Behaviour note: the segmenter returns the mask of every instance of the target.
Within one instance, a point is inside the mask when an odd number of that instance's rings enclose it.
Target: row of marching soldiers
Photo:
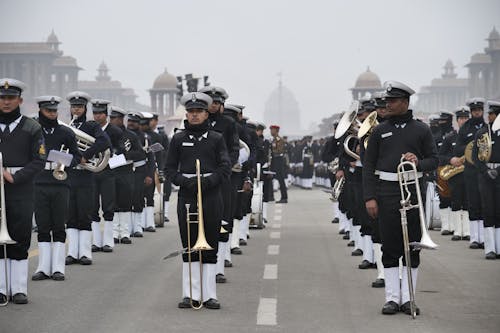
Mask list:
[[[181,308],[196,304],[215,309],[220,308],[214,284],[226,282],[224,267],[232,267],[231,254],[241,254],[240,245],[246,245],[249,227],[250,205],[257,161],[262,167],[262,174],[267,173],[267,184],[274,172],[269,171],[270,144],[263,139],[264,124],[246,123],[242,117],[243,106],[224,104],[227,94],[223,88],[206,87],[200,92],[185,95],[181,100],[187,111],[183,129],[178,131],[171,140],[159,129],[154,115],[146,112],[128,112],[103,99],[92,99],[86,92],[74,91],[65,96],[70,105],[71,123],[66,125],[58,120],[58,109],[61,98],[57,96],[41,96],[37,98],[39,109],[38,121],[21,114],[22,94],[26,84],[15,79],[0,79],[0,146],[5,184],[5,203],[6,228],[13,240],[0,255],[0,303],[11,301],[17,304],[27,304],[28,254],[31,238],[32,217],[34,213],[38,231],[39,262],[31,280],[52,279],[58,281],[65,279],[65,266],[75,264],[92,265],[92,252],[112,253],[115,244],[132,244],[131,237],[143,237],[143,232],[154,232],[168,220],[168,203],[172,183],[180,187],[177,211],[183,251],[183,280]],[[185,204],[190,205],[190,213],[198,212],[195,160],[201,161],[201,184],[204,206],[203,214],[207,239],[212,250],[202,252],[203,264],[187,266],[187,257],[192,253],[192,261],[198,261],[197,254],[186,250],[188,238],[186,228],[188,217]],[[164,216],[154,217],[154,188],[163,182]],[[197,225],[192,225],[189,240],[192,245],[197,236]],[[90,103],[94,120],[88,119],[87,107]]]
[[[356,116],[350,119],[351,127],[346,127],[346,123],[335,124],[335,135],[327,140],[321,152],[323,162],[330,163],[332,194],[335,222],[339,223],[339,231],[354,249],[351,255],[363,257],[358,269],[377,269],[377,275],[371,286],[375,288],[385,288],[386,302],[382,310],[382,314],[393,314],[400,311],[410,314],[408,281],[402,247],[399,187],[391,184],[397,183],[399,176],[395,171],[400,157],[404,160],[413,160],[417,167],[422,193],[424,193],[425,179],[431,179],[434,173],[442,174],[441,169],[446,166],[450,177],[451,198],[442,197],[441,205],[442,235],[454,234],[453,240],[470,239],[471,248],[480,248],[483,239],[487,259],[497,258],[500,251],[500,178],[497,178],[500,165],[500,146],[494,142],[500,135],[500,120],[495,126],[494,121],[500,112],[500,103],[473,97],[467,102],[467,106],[459,107],[454,114],[444,113],[439,117],[442,140],[435,142],[436,133],[420,121],[413,119],[411,110],[407,110],[410,97],[415,91],[400,82],[391,81],[384,84],[385,91],[361,99]],[[410,241],[419,242],[422,234],[414,215],[409,215],[408,226]],[[419,251],[410,251],[413,291],[416,287],[417,268],[420,262]],[[459,130],[455,131],[452,126],[452,117],[456,117]],[[488,122],[484,122],[483,113],[485,107],[488,113]],[[445,211],[451,204],[451,214]],[[399,263],[398,258],[402,259],[402,271]],[[398,107],[403,113],[395,114]]]

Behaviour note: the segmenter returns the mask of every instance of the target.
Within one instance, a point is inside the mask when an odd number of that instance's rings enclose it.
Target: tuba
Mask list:
[[[7,225],[5,197],[4,179],[3,174],[0,177],[0,207],[1,211],[0,232],[0,245],[3,245],[3,249],[5,269],[5,277],[6,294],[7,300],[3,303],[0,304],[0,306],[6,306],[9,302],[9,280],[7,262],[7,245],[18,243],[13,240],[9,234]],[[0,171],[4,172],[3,171],[3,155],[0,151]]]
[[[327,168],[331,173],[335,175],[339,167],[339,159],[337,156],[332,162],[328,163],[328,167]]]
[[[359,128],[358,135],[358,139],[360,139],[366,135],[366,139],[364,141],[364,148],[366,149],[368,145],[369,137],[374,127],[378,125],[379,123],[377,119],[378,114],[377,111],[372,111],[362,123]]]
[[[348,132],[348,134],[344,141],[343,145],[346,153],[354,159],[358,160],[361,158],[357,153],[350,150],[349,145],[350,140],[356,138],[358,132],[359,126],[359,122],[357,119],[357,111],[359,107],[359,101],[353,101],[348,111],[345,112],[340,120],[335,133],[335,138],[338,139]]]
[[[99,153],[91,159],[81,166],[85,169],[92,172],[99,172],[103,170],[107,166],[110,156],[110,149],[106,149],[105,151]],[[75,134],[79,150],[83,152],[90,148],[95,141],[95,138],[80,130],[76,128],[59,121],[59,125],[66,127],[71,130]]]
[[[338,201],[343,189],[345,182],[345,177],[340,177],[342,178],[337,179],[332,189],[332,196],[331,200],[335,202],[337,202]]]

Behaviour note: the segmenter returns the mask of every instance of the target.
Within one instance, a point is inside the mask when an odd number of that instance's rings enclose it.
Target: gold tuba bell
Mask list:
[[[377,119],[378,114],[377,111],[372,111],[362,123],[359,129],[358,134],[358,138],[360,139],[366,135],[367,136],[365,140],[364,141],[364,148],[366,149],[368,145],[369,137],[374,127],[378,125],[379,123]]]
[[[360,157],[357,153],[350,150],[349,145],[350,140],[357,137],[359,126],[359,122],[357,119],[357,113],[359,106],[359,101],[353,101],[348,111],[344,112],[340,120],[336,129],[335,136],[336,140],[337,139],[341,138],[344,134],[348,133],[348,135],[345,139],[343,144],[346,154],[359,161]]]
[[[478,159],[483,162],[487,163],[490,160],[492,152],[492,142],[490,134],[490,125],[488,125],[488,131],[482,134],[478,137],[477,141],[478,155]]]

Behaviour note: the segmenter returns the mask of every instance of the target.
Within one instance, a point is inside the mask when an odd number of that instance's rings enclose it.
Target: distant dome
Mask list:
[[[54,30],[52,30],[50,35],[49,35],[47,39],[47,43],[54,44],[58,44],[60,43],[57,37],[54,32]]]
[[[487,40],[500,40],[500,35],[498,31],[497,32],[496,27],[494,27],[492,31],[491,31]]]
[[[153,84],[153,89],[163,90],[164,89],[176,89],[177,87],[177,82],[178,84],[177,78],[173,75],[167,72],[166,68],[165,71],[156,78]]]
[[[108,71],[108,68],[104,61],[102,61],[98,68],[98,71]]]
[[[366,71],[360,75],[359,76],[356,81],[355,86],[354,88],[361,89],[374,89],[381,88],[381,82],[377,74],[371,72],[369,66]]]

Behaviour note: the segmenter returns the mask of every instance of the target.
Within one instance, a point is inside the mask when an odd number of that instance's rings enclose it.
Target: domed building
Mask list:
[[[282,135],[288,135],[299,134],[301,130],[300,127],[300,110],[296,99],[292,91],[284,86],[283,86],[280,79],[278,87],[270,94],[265,105],[264,120],[268,126],[274,124],[280,126]]]
[[[158,76],[154,81],[152,89],[149,90],[151,99],[151,108],[152,112],[157,113],[160,117],[164,117],[166,118],[172,116],[178,105],[177,92],[178,94],[178,82],[176,77],[168,72],[166,68],[163,73]]]
[[[358,100],[367,94],[371,94],[378,91],[381,91],[382,89],[381,81],[377,74],[371,71],[369,66],[366,71],[359,75],[355,83],[354,87],[350,89],[352,91],[353,99]]]

